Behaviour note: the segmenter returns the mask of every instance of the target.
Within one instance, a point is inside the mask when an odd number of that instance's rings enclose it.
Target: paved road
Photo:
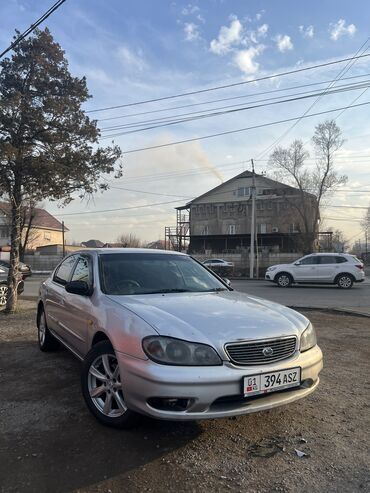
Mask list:
[[[305,307],[323,307],[349,309],[355,309],[370,313],[370,278],[367,278],[365,282],[361,284],[355,284],[351,290],[341,290],[334,286],[299,286],[285,289],[279,288],[274,284],[263,281],[237,280],[232,281],[232,287],[237,290],[283,304],[288,306]],[[31,297],[37,297],[40,283],[44,277],[33,276],[25,281],[25,285],[24,296]]]

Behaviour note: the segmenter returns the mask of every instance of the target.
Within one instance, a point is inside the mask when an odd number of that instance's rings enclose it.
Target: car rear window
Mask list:
[[[335,257],[336,261],[336,263],[343,263],[347,262],[347,259],[344,257],[339,256]]]

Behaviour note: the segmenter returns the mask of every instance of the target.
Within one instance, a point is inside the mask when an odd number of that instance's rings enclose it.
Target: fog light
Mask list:
[[[150,406],[156,409],[166,411],[175,411],[180,412],[186,410],[190,403],[190,399],[184,398],[162,398],[154,397],[156,398],[151,398],[147,401]]]

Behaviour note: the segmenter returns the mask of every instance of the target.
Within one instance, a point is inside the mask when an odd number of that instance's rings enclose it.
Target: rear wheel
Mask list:
[[[283,288],[290,287],[292,284],[293,280],[291,276],[287,273],[280,273],[276,278],[276,282],[278,286]]]
[[[0,307],[5,306],[7,302],[8,288],[9,287],[5,284],[1,284],[0,287]]]
[[[39,347],[41,351],[46,352],[53,351],[59,348],[59,343],[53,336],[50,332],[47,326],[46,320],[45,313],[43,309],[41,309],[38,315],[37,325],[38,329],[38,337]]]
[[[353,284],[353,277],[349,274],[341,274],[337,279],[337,284],[340,289],[348,289],[352,288]]]
[[[103,341],[94,345],[85,358],[83,364],[81,376],[82,391],[86,404],[93,415],[102,423],[112,427],[130,429],[138,422],[139,415],[133,411],[129,410],[126,404],[123,391],[123,384],[117,359],[114,350],[109,341]]]

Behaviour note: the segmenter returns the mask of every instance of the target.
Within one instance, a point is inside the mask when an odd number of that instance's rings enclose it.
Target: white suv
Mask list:
[[[295,283],[316,283],[337,284],[339,288],[346,289],[351,288],[354,282],[361,282],[365,281],[364,264],[354,255],[338,253],[318,253],[308,255],[290,264],[282,264],[270,266],[267,270],[264,279],[274,282],[280,287],[288,287]]]

